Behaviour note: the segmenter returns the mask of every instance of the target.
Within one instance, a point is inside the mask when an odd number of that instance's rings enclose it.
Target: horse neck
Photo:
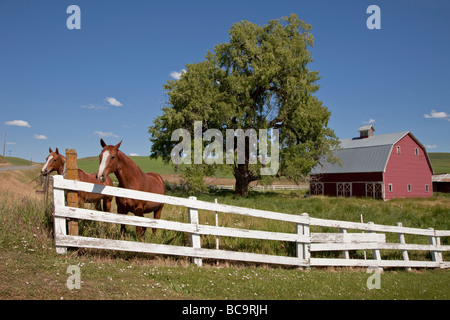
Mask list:
[[[66,169],[66,158],[64,156],[60,155],[59,156],[62,162],[62,166],[59,166],[57,170],[57,173],[60,175],[64,175],[65,177]]]
[[[119,166],[115,173],[120,185],[126,188],[132,186],[136,182],[142,180],[145,174],[136,164],[136,163],[119,150],[118,158],[119,162]]]

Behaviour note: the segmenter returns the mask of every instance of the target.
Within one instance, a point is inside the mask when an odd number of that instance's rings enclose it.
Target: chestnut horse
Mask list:
[[[46,158],[46,162],[44,166],[41,170],[41,174],[45,176],[53,171],[55,171],[60,175],[65,173],[66,158],[60,154],[57,147],[54,153],[50,147],[49,149],[50,155]],[[113,196],[90,193],[78,191],[78,204],[81,208],[83,202],[94,203],[96,210],[101,211],[101,200],[103,200],[103,211],[110,212],[112,200]],[[96,174],[89,174],[78,168],[78,180],[84,182],[99,184],[96,178]],[[114,186],[111,178],[107,177],[102,185],[110,186]]]
[[[99,156],[100,164],[97,177],[100,182],[103,182],[109,173],[114,173],[119,181],[118,187],[160,194],[166,193],[164,182],[160,175],[154,172],[144,173],[135,162],[118,149],[123,141],[114,146],[108,145],[101,138],[100,143],[103,149]],[[137,216],[144,216],[144,214],[154,212],[154,218],[159,220],[164,204],[150,201],[137,200],[126,198],[116,197],[117,213],[124,214],[131,212]],[[139,240],[145,232],[146,228],[137,226],[136,230]],[[121,225],[122,234],[125,230],[125,225]],[[153,236],[157,230],[153,227]]]

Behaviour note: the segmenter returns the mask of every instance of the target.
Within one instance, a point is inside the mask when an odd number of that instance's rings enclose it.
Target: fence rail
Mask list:
[[[435,267],[448,268],[450,263],[443,260],[442,252],[450,251],[450,246],[440,244],[441,238],[450,236],[450,230],[442,230],[410,228],[399,225],[394,226],[312,218],[306,213],[296,215],[234,206],[197,200],[193,196],[189,199],[100,185],[65,179],[60,175],[53,178],[55,237],[55,243],[58,253],[65,253],[68,247],[78,247],[141,252],[192,257],[197,265],[202,265],[202,259],[218,259],[248,261],[261,263],[290,265],[302,267],[321,266],[400,267]],[[90,192],[163,203],[187,208],[189,216],[189,223],[110,213],[65,206],[65,190]],[[191,235],[190,247],[87,237],[67,234],[66,219],[81,219],[185,232]],[[214,249],[201,248],[201,235],[233,237],[292,242],[296,244],[296,256],[292,257]],[[294,223],[296,227],[296,233],[286,233],[213,226],[199,224],[198,210],[204,210]],[[416,261],[408,259],[408,251],[422,250],[431,252],[432,261]],[[428,237],[430,244],[405,244],[404,234],[414,234]],[[374,259],[349,259],[348,250],[372,250]],[[379,250],[402,250],[403,260],[383,260]],[[325,258],[311,257],[311,253],[321,251],[342,251],[343,258]],[[310,233],[310,226],[334,227],[340,230],[336,233]],[[386,243],[386,233],[398,233],[400,243]],[[358,230],[363,232],[346,233],[348,229]]]

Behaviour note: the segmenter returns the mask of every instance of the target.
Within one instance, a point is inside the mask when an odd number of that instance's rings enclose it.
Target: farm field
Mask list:
[[[402,269],[389,269],[381,275],[381,289],[368,290],[366,283],[369,276],[365,269],[337,268],[314,268],[309,272],[290,268],[239,263],[216,262],[206,260],[202,269],[189,264],[189,259],[121,252],[106,252],[98,250],[75,250],[64,256],[56,254],[53,243],[51,227],[51,210],[34,191],[34,184],[29,182],[39,173],[35,170],[23,172],[0,172],[0,299],[199,299],[225,300],[230,299],[278,299],[282,300],[307,299],[450,299],[450,273],[446,270],[419,269],[408,272]],[[441,194],[429,199],[402,199],[386,202],[362,199],[304,198],[304,191],[274,193],[252,193],[245,199],[235,197],[232,193],[224,192],[199,196],[201,200],[212,201],[217,198],[218,202],[295,214],[306,212],[315,217],[359,221],[362,213],[365,220],[383,224],[394,224],[401,220],[404,226],[425,228],[431,226],[437,229],[450,229],[450,196]],[[105,237],[119,237],[119,227],[80,222],[80,233]],[[181,233],[159,231],[154,239],[148,231],[144,241],[171,244],[187,243],[189,236]],[[79,266],[81,273],[81,290],[70,290],[66,288],[67,268],[71,265]],[[256,251],[290,250],[279,245],[263,244],[259,246],[250,242],[238,243],[224,239],[220,246],[255,246]],[[164,219],[181,220],[187,219],[187,213],[168,205],[163,212]],[[219,215],[220,223],[245,227],[259,223],[258,221],[238,220],[234,216],[226,217]],[[200,212],[200,223],[213,224],[213,215]],[[264,229],[284,229],[285,225],[258,225]],[[203,247],[213,246],[215,239],[204,238]],[[134,230],[130,227],[126,237],[135,238]]]
[[[167,164],[163,162],[161,158],[155,159],[151,159],[147,156],[131,156],[130,158],[137,163],[144,172],[157,172],[161,174],[176,174],[173,164]],[[450,173],[450,153],[428,153],[433,167],[436,174],[443,173]],[[87,172],[95,172],[98,168],[98,157],[94,156],[94,157],[81,158],[78,163],[79,167]],[[233,174],[222,174],[217,174],[217,177],[226,178],[233,178]]]
[[[149,156],[130,156],[131,159],[136,162],[141,169],[145,172],[157,172],[163,175],[176,175],[175,167],[170,163],[166,165],[161,158],[155,159],[150,159]],[[450,173],[450,153],[428,153],[434,169],[435,174],[446,173]],[[89,173],[97,172],[98,168],[98,156],[92,156],[78,159],[78,167]],[[0,157],[0,163],[9,163],[13,165],[30,165],[30,160],[13,157]],[[233,175],[231,174],[220,173],[215,176],[218,178],[226,178],[233,179]],[[45,159],[41,159],[43,164]]]
[[[450,173],[450,153],[429,153],[430,160],[432,164],[434,170],[436,175],[437,174]]]
[[[166,164],[161,158],[155,159],[151,159],[147,156],[131,156],[130,158],[137,163],[140,168],[145,172],[156,172],[162,175],[165,181],[172,183],[179,183],[179,177],[172,163]],[[450,173],[450,153],[429,153],[430,159],[434,168],[435,174],[446,173]],[[217,173],[214,177],[206,178],[206,184],[223,185],[234,185],[234,176],[230,173]],[[88,157],[79,159],[78,164],[79,168],[90,173],[98,171],[98,157]],[[286,185],[293,184],[295,183],[284,178],[279,179],[275,179],[273,184]],[[116,179],[114,175],[110,177],[115,181]],[[257,184],[256,182],[252,182],[251,185]]]

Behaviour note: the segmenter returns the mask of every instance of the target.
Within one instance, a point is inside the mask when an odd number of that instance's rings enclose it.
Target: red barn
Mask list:
[[[341,147],[334,151],[334,155],[339,159],[341,163],[330,163],[326,161],[322,162],[312,169],[310,176],[310,194],[315,195],[367,197],[386,200],[394,198],[409,197],[432,197],[432,178],[433,170],[425,148],[409,131],[379,135],[374,135],[374,129],[372,125],[359,127],[360,137],[341,140]]]

